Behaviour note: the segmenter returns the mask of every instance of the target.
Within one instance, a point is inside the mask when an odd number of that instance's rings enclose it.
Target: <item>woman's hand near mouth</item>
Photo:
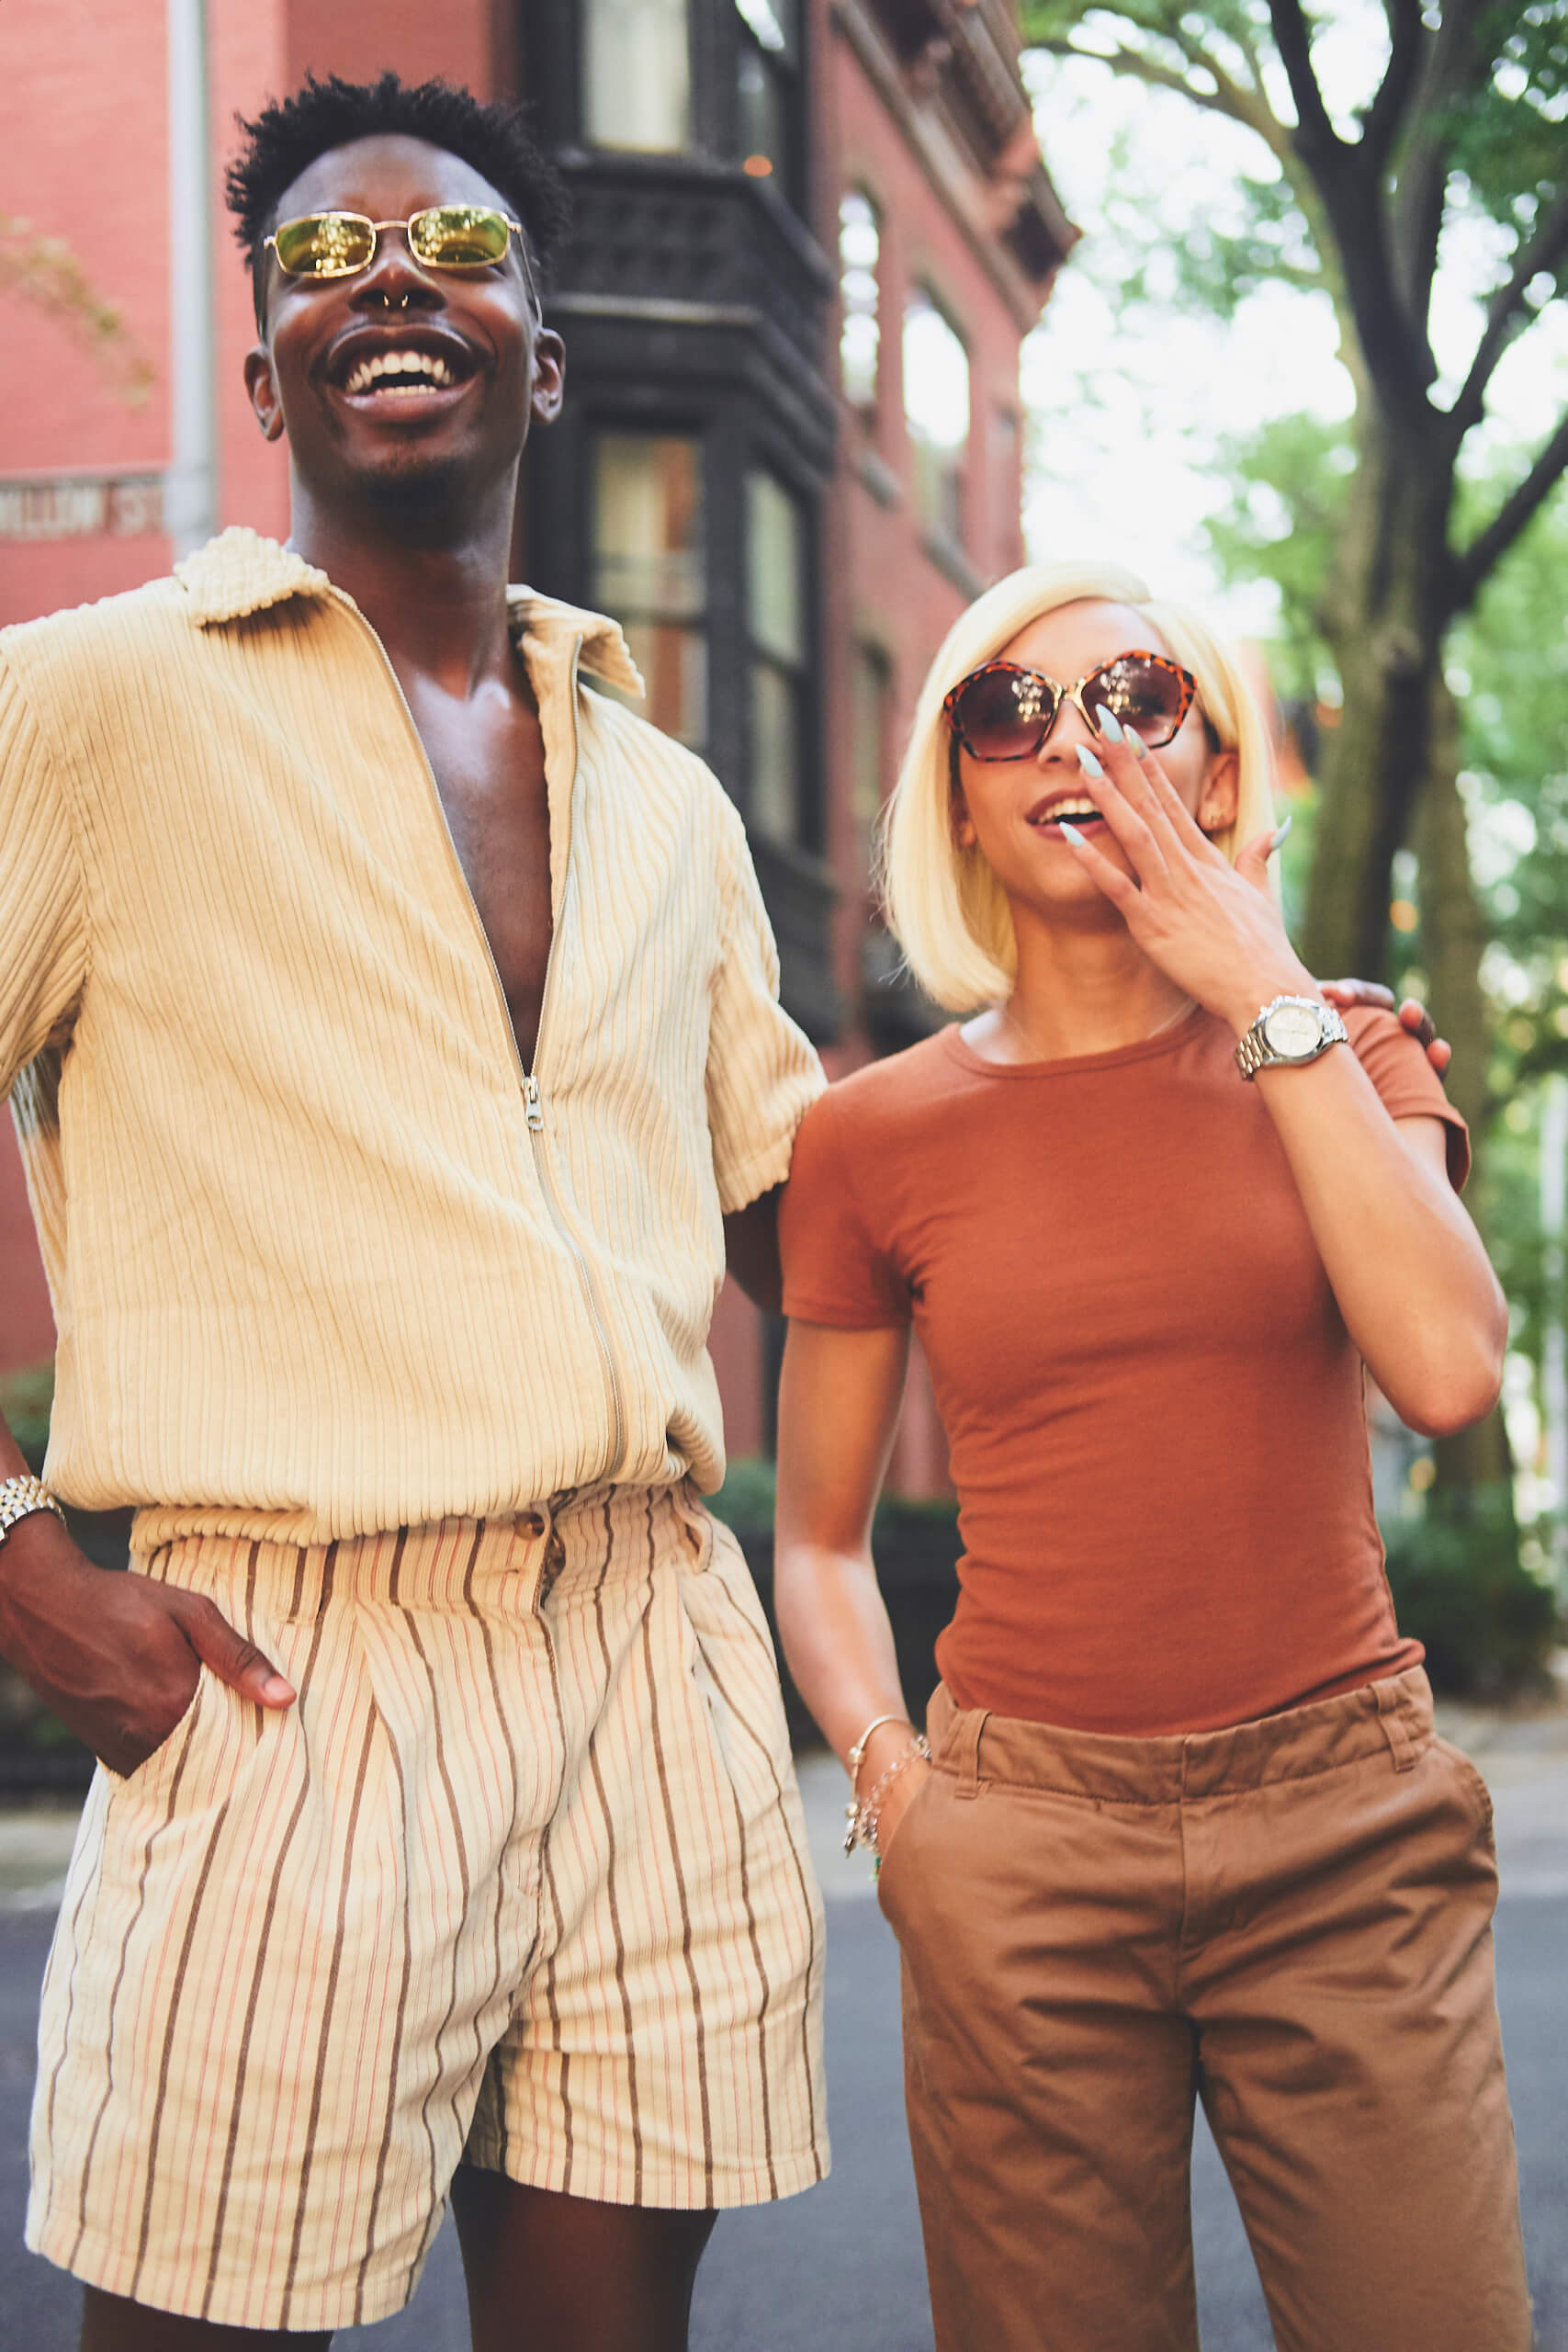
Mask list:
[[[1318,986],[1292,949],[1267,882],[1267,864],[1281,837],[1270,830],[1247,845],[1234,865],[1204,834],[1154,754],[1105,735],[1094,752],[1080,745],[1077,756],[1100,812],[1132,869],[1131,876],[1067,820],[1059,829],[1100,889],[1121,914],[1134,942],[1178,987],[1243,1033],[1262,1005],[1277,994],[1319,995]]]

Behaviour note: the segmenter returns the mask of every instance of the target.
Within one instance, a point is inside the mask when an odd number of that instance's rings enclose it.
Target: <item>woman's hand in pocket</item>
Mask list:
[[[930,1778],[931,1766],[922,1758],[918,1757],[898,1773],[881,1803],[877,1825],[877,1851],[885,1861],[904,1817]]]

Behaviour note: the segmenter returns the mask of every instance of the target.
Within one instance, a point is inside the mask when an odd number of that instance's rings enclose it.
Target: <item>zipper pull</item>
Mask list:
[[[526,1125],[531,1131],[539,1132],[545,1126],[538,1082],[536,1076],[530,1073],[525,1076],[524,1088]]]

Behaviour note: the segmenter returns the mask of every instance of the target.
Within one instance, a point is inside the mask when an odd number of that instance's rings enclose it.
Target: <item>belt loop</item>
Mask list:
[[[1398,1687],[1399,1678],[1384,1678],[1372,1685],[1381,1724],[1394,1763],[1395,1772],[1404,1773],[1413,1769],[1417,1759],[1417,1752],[1406,1720],[1404,1703],[1404,1694]]]
[[[976,1798],[985,1785],[979,1775],[979,1752],[982,1735],[990,1710],[970,1710],[964,1713],[959,1718],[954,1739],[954,1751],[958,1766],[956,1794],[962,1799]]]

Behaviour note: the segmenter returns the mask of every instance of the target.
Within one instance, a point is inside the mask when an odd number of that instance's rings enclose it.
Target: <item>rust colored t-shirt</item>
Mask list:
[[[953,1027],[835,1086],[810,1109],[796,1141],[782,1218],[786,1312],[796,1319],[855,1329],[914,1322],[928,1359],[960,1502],[961,1600],[936,1655],[958,1703],[1077,1729],[1147,1736],[1222,1727],[1311,1702],[1404,1669],[1423,1655],[1396,1627],[1373,1509],[1362,1364],[1341,1319],[1260,1087],[1240,1080],[1227,1027],[1199,1009],[1162,1035],[1118,1051],[1005,1069],[980,1058]],[[1468,1171],[1466,1132],[1418,1046],[1389,1013],[1348,1013],[1353,1046],[1392,1116],[1434,1114],[1448,1123],[1452,1179]]]

